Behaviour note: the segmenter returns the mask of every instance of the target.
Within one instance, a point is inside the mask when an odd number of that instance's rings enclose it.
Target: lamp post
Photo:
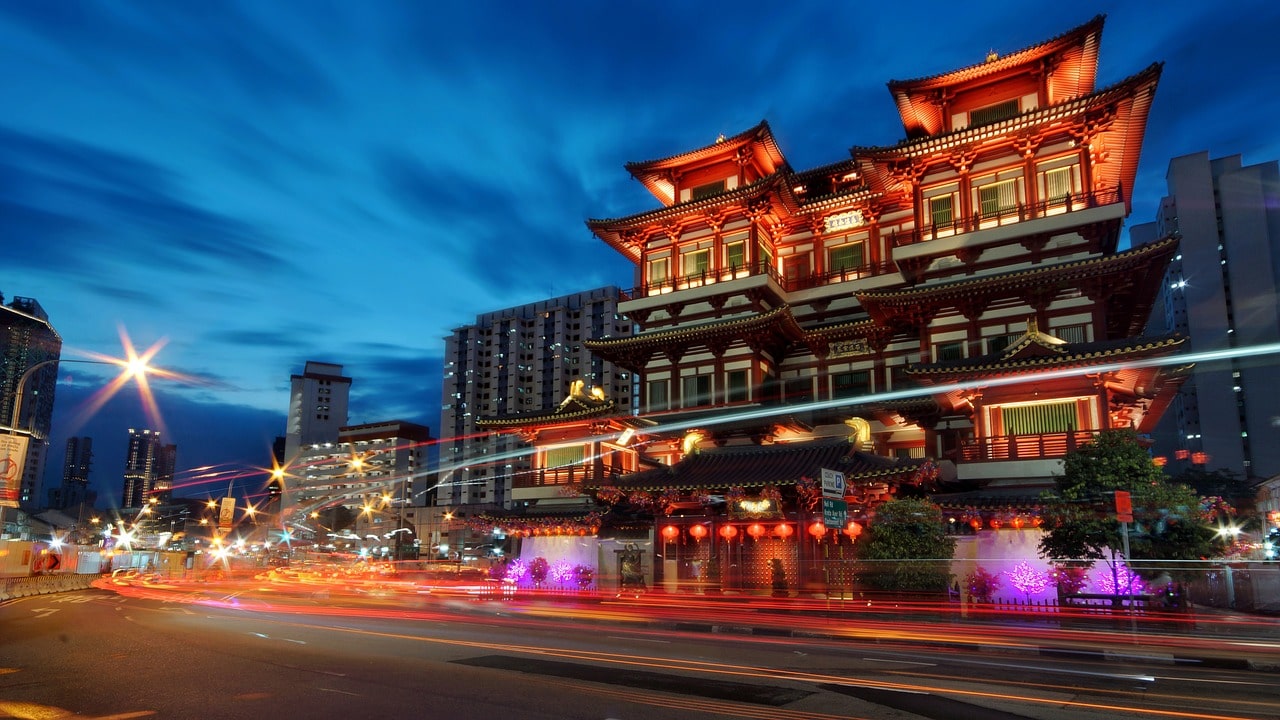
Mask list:
[[[26,458],[29,453],[29,447],[23,442],[20,448],[17,439],[25,386],[35,373],[43,368],[61,363],[75,363],[124,366],[126,378],[144,375],[148,368],[145,361],[136,357],[126,362],[102,360],[52,358],[35,363],[25,370],[16,383],[13,390],[13,405],[8,430],[9,441],[5,445],[4,452],[0,453],[0,481],[6,484],[0,489],[0,534],[4,534],[5,524],[5,509],[9,507],[19,508],[17,487],[10,488],[7,483],[14,482],[20,484],[25,470]],[[11,493],[15,496],[11,499],[7,496]],[[27,431],[28,437],[32,431]]]

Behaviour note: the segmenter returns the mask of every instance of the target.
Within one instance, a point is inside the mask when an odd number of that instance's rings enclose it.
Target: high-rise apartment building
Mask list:
[[[159,504],[168,504],[172,498],[172,492],[176,468],[177,446],[173,444],[162,444],[157,448],[155,479],[152,488],[152,496],[157,497]]]
[[[416,499],[415,480],[419,488],[428,471],[428,449],[431,439],[429,428],[410,422],[395,420],[340,428],[335,441],[303,446],[289,466],[280,495],[282,516],[289,523],[300,523],[323,535],[324,529],[317,519],[336,506],[344,506],[356,513],[356,532],[362,539],[371,534],[382,535],[403,527],[413,527]]]
[[[34,298],[14,297],[6,307],[0,295],[0,423],[7,434],[28,437],[25,461],[21,475],[12,486],[0,487],[0,502],[12,507],[18,504],[30,508],[39,501],[39,490],[47,453],[59,364],[52,362],[36,370],[26,381],[22,382],[24,374],[39,364],[60,358],[62,341],[41,305]],[[20,417],[14,418],[14,409],[21,397]]]
[[[511,475],[532,469],[528,444],[515,437],[476,432],[479,418],[552,409],[568,396],[572,381],[582,380],[587,388],[598,387],[619,407],[632,408],[633,374],[597,357],[584,347],[582,341],[602,336],[623,337],[631,335],[633,325],[616,311],[623,296],[617,287],[609,286],[478,315],[475,324],[458,328],[446,339],[441,420],[440,462],[436,504],[444,506],[481,503],[503,508],[510,504]]]
[[[165,462],[162,456],[166,456],[166,449],[161,440],[161,433],[147,429],[138,430],[130,427],[127,452],[125,461],[124,482],[121,508],[140,508],[149,502],[157,490],[157,480]],[[172,482],[172,467],[173,459],[168,459],[169,482]],[[172,458],[176,453],[176,446],[166,446],[172,449],[166,457]],[[157,500],[168,500],[164,496]]]
[[[304,446],[337,441],[339,430],[348,422],[348,402],[352,379],[342,375],[343,365],[311,361],[307,361],[301,375],[291,375],[290,401],[285,439],[285,461],[292,461]]]
[[[49,491],[49,507],[56,509],[64,509],[83,504],[92,504],[94,498],[88,489],[93,456],[92,437],[72,437],[67,440],[61,485]]]
[[[1168,194],[1161,202],[1155,221],[1133,227],[1130,234],[1134,247],[1173,233],[1181,236],[1179,253],[1169,262],[1160,294],[1154,305],[1150,327],[1153,332],[1177,332],[1189,337],[1190,352],[1233,351],[1280,341],[1280,310],[1275,299],[1280,288],[1280,164],[1276,161],[1244,166],[1239,154],[1212,160],[1206,151],[1172,159],[1166,175]],[[1280,471],[1280,366],[1273,356],[1197,363],[1156,431],[1156,451],[1169,459],[1171,470],[1194,463],[1211,470],[1229,470],[1244,478],[1267,478]]]

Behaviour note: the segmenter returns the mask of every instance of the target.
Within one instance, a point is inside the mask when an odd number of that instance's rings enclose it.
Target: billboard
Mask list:
[[[28,449],[29,437],[25,435],[9,434],[0,435],[0,506],[13,507],[18,507],[19,503],[22,477],[24,472]]]
[[[236,501],[234,497],[225,497],[221,499],[219,517],[218,527],[224,531],[230,529],[233,525],[235,505]]]

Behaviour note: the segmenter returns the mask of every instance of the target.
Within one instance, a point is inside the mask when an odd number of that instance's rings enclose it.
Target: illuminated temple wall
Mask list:
[[[1040,529],[1024,528],[1018,529],[984,530],[974,535],[957,537],[955,553],[951,568],[954,578],[959,581],[961,588],[966,587],[965,579],[977,566],[998,577],[1001,584],[993,596],[993,600],[1042,602],[1056,600],[1056,588],[1050,584],[1042,591],[1028,596],[1013,585],[1010,574],[1019,563],[1025,562],[1035,571],[1047,574],[1052,570],[1048,561],[1039,557],[1038,546],[1042,533]]]
[[[522,539],[519,559],[526,563],[530,563],[537,557],[544,557],[553,568],[559,563],[566,563],[571,567],[582,565],[597,570],[598,564],[599,548],[600,544],[597,538],[592,536],[533,536]],[[551,587],[562,586],[569,590],[570,582],[556,583],[549,580],[546,584]],[[528,580],[522,580],[520,584],[530,584]],[[597,573],[597,583],[600,577]]]

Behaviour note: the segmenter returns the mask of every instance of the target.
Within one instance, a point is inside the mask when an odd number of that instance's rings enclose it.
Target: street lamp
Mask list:
[[[5,485],[0,487],[0,535],[5,531],[5,508],[10,507],[19,508],[18,487],[7,487],[11,480],[20,484],[25,470],[25,464],[29,449],[26,442],[20,444],[17,439],[25,386],[37,371],[49,366],[64,363],[111,365],[123,368],[123,372],[113,383],[112,393],[130,379],[136,378],[145,385],[145,376],[150,370],[148,362],[159,346],[138,356],[126,339],[127,360],[106,359],[102,360],[53,358],[35,363],[26,369],[13,387],[13,405],[8,430],[9,441],[0,448],[0,480]]]

